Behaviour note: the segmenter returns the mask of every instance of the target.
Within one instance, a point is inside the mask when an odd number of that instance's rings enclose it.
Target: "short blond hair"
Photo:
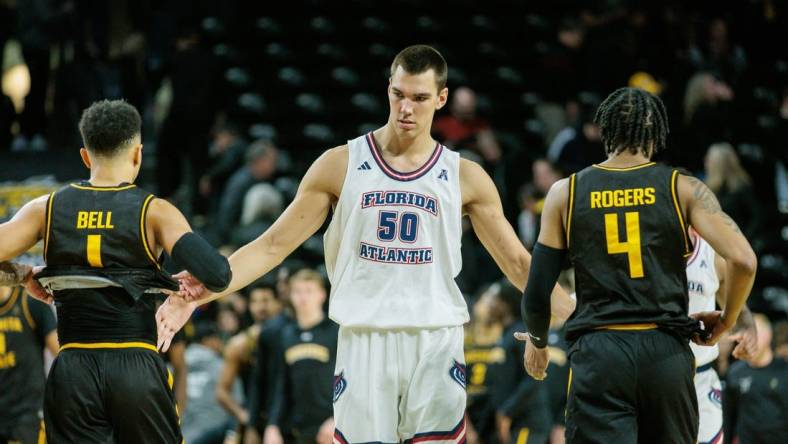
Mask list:
[[[323,276],[315,270],[306,268],[298,271],[292,275],[289,279],[289,283],[292,284],[299,281],[308,281],[317,282],[321,288],[325,289],[325,282]]]

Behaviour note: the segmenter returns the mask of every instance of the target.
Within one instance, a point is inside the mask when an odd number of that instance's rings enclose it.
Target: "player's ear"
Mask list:
[[[438,102],[436,107],[436,111],[442,108],[447,103],[449,90],[448,91],[448,87],[444,87],[439,93],[438,98]]]
[[[80,149],[80,156],[82,160],[84,165],[89,169],[91,168],[92,163],[90,157],[89,151],[84,147],[83,147],[81,148]]]
[[[142,158],[142,150],[143,146],[144,145],[140,144],[136,146],[135,146],[133,150],[133,158],[132,160],[135,167],[141,164]]]

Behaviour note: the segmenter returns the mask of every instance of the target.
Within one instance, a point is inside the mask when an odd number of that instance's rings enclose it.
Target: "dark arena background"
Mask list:
[[[722,381],[725,442],[788,442],[786,373],[768,377],[759,394],[726,377],[737,364],[752,371],[751,380],[759,381],[758,371],[788,357],[788,3],[776,0],[708,1],[557,0],[553,1],[291,0],[282,2],[225,0],[0,0],[2,91],[0,98],[0,221],[7,221],[29,200],[90,176],[78,153],[83,144],[77,125],[83,110],[97,100],[123,98],[142,115],[143,163],[136,184],[173,203],[203,237],[226,256],[263,233],[290,203],[307,168],[324,151],[385,125],[389,115],[387,89],[393,57],[406,46],[425,43],[439,50],[448,64],[449,103],[434,116],[432,137],[483,167],[497,185],[507,218],[529,252],[536,243],[545,195],[555,182],[607,158],[593,117],[602,100],[619,86],[642,88],[664,100],[671,126],[666,149],[655,159],[684,170],[706,183],[752,245],[758,259],[757,278],[747,303],[758,324],[759,362],[739,363],[731,355],[731,341],[722,340],[720,356],[713,363]],[[198,308],[165,358],[173,371],[183,433],[187,443],[279,443],[266,429],[266,418],[275,383],[260,365],[278,361],[276,340],[266,356],[258,356],[257,333],[282,310],[289,312],[288,277],[304,268],[325,274],[322,238],[327,224],[275,270],[244,290]],[[569,362],[561,324],[551,326],[550,366],[543,396],[516,409],[500,388],[512,386],[494,371],[507,358],[500,346],[509,308],[505,301],[511,288],[465,219],[462,238],[462,271],[456,280],[468,303],[472,319],[466,330],[468,442],[530,444],[528,418],[550,418],[545,443],[562,443]],[[312,442],[285,432],[296,411],[279,412],[284,442]],[[0,384],[12,364],[0,329]],[[758,437],[759,420],[765,428],[782,427],[782,441]],[[0,386],[0,444],[10,423]],[[41,244],[18,259],[29,264],[43,265]],[[571,289],[574,275],[567,261],[560,283]],[[522,371],[523,387],[534,382]],[[5,312],[0,301],[0,326]]]

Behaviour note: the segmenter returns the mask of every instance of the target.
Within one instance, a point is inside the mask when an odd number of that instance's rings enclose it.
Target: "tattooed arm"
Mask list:
[[[714,344],[725,331],[735,325],[752,287],[757,267],[757,259],[750,245],[734,221],[723,212],[715,196],[705,184],[693,177],[680,176],[678,182],[678,191],[688,222],[713,248],[724,259],[726,265],[724,287],[724,296],[725,302],[723,312],[715,312],[698,316],[706,324],[707,330],[712,330],[712,335],[707,341],[708,345]]]

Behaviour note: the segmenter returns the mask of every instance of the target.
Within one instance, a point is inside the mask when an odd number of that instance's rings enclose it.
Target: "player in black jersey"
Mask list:
[[[32,298],[20,287],[0,286],[0,413],[0,443],[36,444],[44,433],[41,412],[43,404],[45,379],[43,353],[45,348],[54,354],[58,351],[55,316],[49,306]]]
[[[567,443],[695,443],[698,427],[698,412],[693,383],[694,361],[687,339],[695,333],[694,341],[711,346],[736,322],[753,282],[757,258],[734,222],[722,211],[715,197],[703,183],[650,160],[665,145],[668,129],[666,111],[660,99],[640,89],[622,88],[611,94],[600,106],[595,119],[609,158],[553,185],[545,201],[539,238],[534,254],[522,308],[529,334],[518,337],[528,341],[524,358],[527,372],[538,379],[544,379],[548,360],[546,345],[550,313],[549,289],[554,285],[567,250],[575,268],[577,308],[567,323],[567,338],[572,342],[569,353],[571,370],[566,429]],[[726,301],[724,311],[701,313],[692,317],[704,321],[706,338],[699,338],[697,322],[687,316],[688,295],[684,260],[690,249],[686,225],[691,224],[727,262]]]
[[[228,262],[194,233],[182,214],[172,205],[135,186],[142,156],[140,116],[133,107],[122,101],[102,101],[93,104],[83,114],[79,124],[85,147],[79,152],[90,171],[90,180],[69,184],[56,192],[29,202],[9,221],[0,226],[0,261],[7,260],[26,251],[43,238],[46,267],[37,277],[52,289],[58,315],[58,331],[61,347],[47,381],[44,405],[47,439],[51,443],[84,443],[103,442],[134,443],[151,442],[180,443],[182,439],[168,372],[156,350],[155,297],[147,293],[153,288],[179,289],[172,278],[162,272],[156,257],[165,250],[180,267],[202,273],[217,288],[225,288],[231,277]]]

